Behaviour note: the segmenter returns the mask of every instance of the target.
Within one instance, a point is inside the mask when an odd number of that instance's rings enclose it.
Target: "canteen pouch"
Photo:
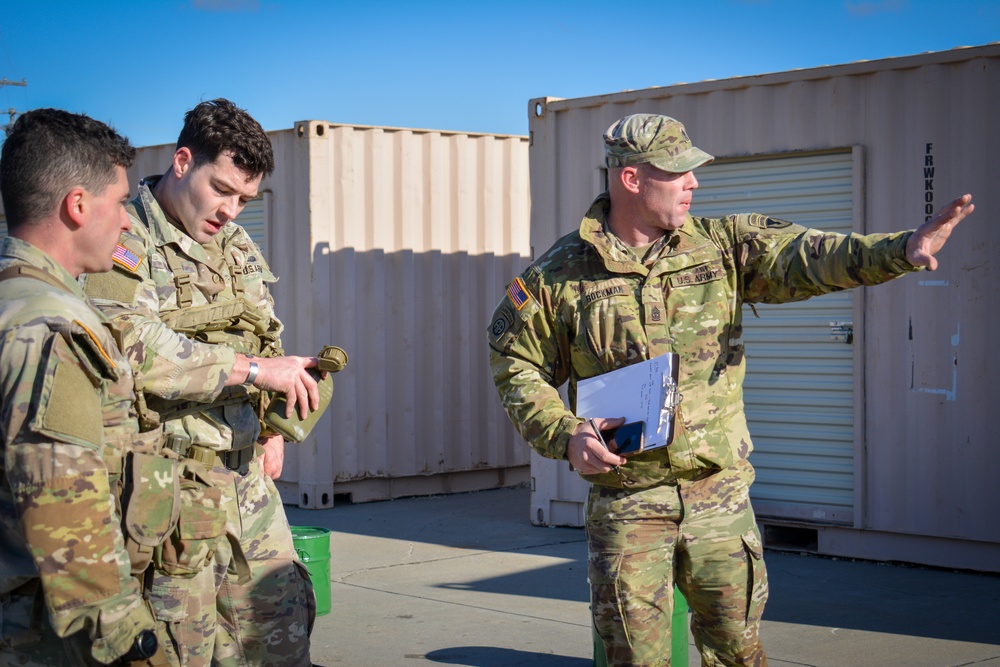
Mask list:
[[[178,465],[179,491],[179,518],[173,531],[156,551],[155,564],[158,570],[171,576],[186,577],[193,576],[210,563],[219,542],[225,531],[227,516],[222,504],[222,490],[214,485],[203,465],[194,459],[182,459]]]
[[[285,417],[286,401],[284,395],[276,395],[272,398],[264,415],[264,426],[282,435],[286,441],[301,443],[306,439],[329,406],[332,397],[334,386],[330,374],[338,372],[346,366],[348,359],[346,352],[337,346],[325,346],[319,355],[317,368],[307,370],[317,381],[319,396],[319,405],[302,420],[297,411],[290,417]],[[322,378],[321,371],[327,371],[327,378]]]
[[[180,487],[178,481],[178,460],[163,455],[132,452],[126,460],[123,496],[123,531],[133,576],[141,574],[153,559],[156,548],[173,532],[177,525],[180,511]]]

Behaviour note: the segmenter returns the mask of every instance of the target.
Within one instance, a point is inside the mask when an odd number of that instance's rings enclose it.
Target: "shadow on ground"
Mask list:
[[[438,663],[460,665],[472,667],[592,667],[593,661],[586,659],[502,648],[479,646],[465,646],[438,650],[426,654],[425,658]]]

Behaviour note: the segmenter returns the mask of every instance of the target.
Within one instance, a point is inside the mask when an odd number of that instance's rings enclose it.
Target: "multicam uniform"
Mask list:
[[[94,310],[73,278],[47,254],[25,242],[8,236],[0,244],[0,335],[0,449],[3,455],[0,471],[0,665],[106,665],[127,651],[141,631],[155,629],[154,619],[131,572],[116,497],[126,453],[156,450],[158,434],[140,441],[133,403],[133,384],[128,362],[118,350],[101,314]]]
[[[296,554],[279,495],[272,481],[263,472],[255,443],[260,433],[256,388],[240,386],[223,388],[238,352],[262,356],[280,353],[280,322],[275,318],[268,284],[275,280],[256,245],[239,225],[227,224],[209,244],[200,245],[169,219],[150,192],[156,177],[143,180],[137,198],[128,205],[134,228],[122,236],[117,267],[108,274],[88,276],[86,290],[109,317],[125,326],[125,348],[144,388],[150,413],[158,413],[170,448],[211,468],[211,480],[226,514],[219,524],[210,515],[191,523],[190,535],[215,546],[214,571],[192,565],[170,575],[160,572],[153,584],[154,609],[172,637],[178,665],[209,665],[213,658],[220,665],[309,665],[309,635],[315,615],[315,602],[309,576]]]
[[[512,283],[494,314],[489,331],[492,371],[505,409],[528,443],[546,458],[565,459],[568,441],[582,421],[566,409],[555,388],[568,381],[571,404],[575,406],[576,382],[669,352],[679,353],[681,406],[673,444],[632,456],[620,471],[584,477],[593,483],[587,507],[589,570],[596,627],[606,646],[609,665],[669,665],[670,623],[674,575],[692,610],[694,634],[705,665],[765,663],[757,631],[767,591],[761,544],[747,492],[755,474],[746,457],[753,451],[744,413],[742,387],[745,371],[741,304],[789,302],[860,285],[874,285],[916,269],[904,259],[908,233],[842,236],[809,229],[753,213],[715,219],[688,217],[685,226],[654,243],[644,264],[605,226],[610,200],[605,193],[593,203],[577,232],[567,235]]]

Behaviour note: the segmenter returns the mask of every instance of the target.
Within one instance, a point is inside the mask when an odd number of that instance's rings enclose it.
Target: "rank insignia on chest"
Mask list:
[[[517,277],[507,288],[507,293],[511,301],[518,311],[522,310],[525,305],[531,300],[531,296],[527,291],[521,278]]]
[[[143,259],[124,246],[119,243],[114,252],[112,258],[114,262],[134,273]]]

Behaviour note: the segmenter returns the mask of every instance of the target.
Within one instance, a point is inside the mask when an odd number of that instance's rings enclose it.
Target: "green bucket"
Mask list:
[[[688,664],[688,618],[689,608],[686,600],[675,586],[674,591],[674,608],[672,617],[671,638],[671,664],[676,667],[680,667]],[[594,647],[593,667],[607,667],[607,660],[602,641],[597,633],[596,628],[592,628]]]
[[[305,565],[309,573],[313,586],[316,598],[317,616],[328,614],[331,610],[330,530],[325,528],[304,526],[291,526],[294,547],[300,559]]]

